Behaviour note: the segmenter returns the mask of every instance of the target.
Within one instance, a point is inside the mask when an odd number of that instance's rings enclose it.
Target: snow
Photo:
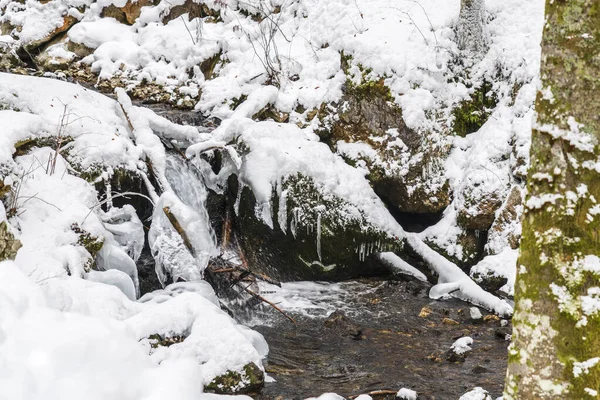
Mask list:
[[[516,266],[519,252],[510,248],[504,248],[500,254],[486,256],[481,261],[471,268],[470,275],[476,282],[475,276],[479,275],[483,277],[487,276],[499,278],[507,278],[507,283],[499,289],[504,292],[511,296],[514,296],[514,288],[516,276]]]
[[[103,211],[94,185],[81,178],[75,169],[102,165],[109,173],[114,167],[145,173],[145,156],[151,157],[169,190],[165,174],[167,161],[160,139],[152,131],[152,126],[160,127],[159,133],[167,139],[193,139],[200,133],[194,128],[174,125],[147,110],[141,111],[120,97],[135,129],[131,131],[120,105],[115,101],[77,85],[41,78],[0,74],[0,100],[12,110],[0,111],[0,118],[10,128],[2,138],[2,181],[12,184],[15,191],[7,203],[17,211],[9,217],[10,229],[22,243],[15,262],[0,262],[0,364],[11,368],[0,368],[0,384],[5,398],[27,400],[36,398],[61,399],[157,399],[173,396],[179,399],[220,399],[229,397],[202,394],[203,385],[229,370],[239,371],[250,361],[261,367],[269,348],[260,334],[238,324],[220,309],[215,293],[206,282],[175,283],[136,302],[139,295],[137,269],[134,260],[139,257],[144,235],[142,223],[131,205]],[[206,226],[206,218],[180,200],[174,192],[168,190],[162,197],[186,227],[199,257],[208,257],[201,252],[214,246]],[[74,139],[59,154],[51,147],[32,148],[27,154],[12,158],[15,141],[56,135],[60,131]],[[186,336],[184,341],[166,348],[151,349],[147,337],[154,334]],[[83,233],[104,242],[95,260],[97,269],[89,271],[91,256],[80,242]],[[69,118],[63,127],[57,124],[67,113]],[[7,218],[3,204],[1,216]]]
[[[405,400],[416,400],[417,398],[417,392],[413,390],[405,388],[401,388],[396,395],[397,398]]]
[[[391,252],[384,252],[379,254],[379,258],[386,264],[392,267],[393,270],[399,273],[414,277],[423,282],[427,282],[427,277],[420,271],[403,260],[395,254]]]
[[[44,288],[30,280],[15,262],[1,262],[0,267],[0,307],[3,311],[0,316],[0,365],[11,365],[0,369],[0,382],[5,397],[14,400],[39,398],[56,399],[95,399],[112,398],[136,400],[143,399],[159,399],[171,396],[181,399],[217,400],[229,397],[202,394],[202,384],[211,379],[210,374],[227,368],[222,362],[211,358],[219,350],[235,348],[226,359],[231,362],[229,369],[251,360],[260,363],[260,354],[230,318],[214,305],[201,297],[193,294],[182,295],[156,306],[132,307],[131,312],[138,312],[132,317],[112,315],[110,310],[96,315],[87,313],[84,309],[65,305],[58,309],[53,301],[57,299],[54,291],[45,294]],[[167,325],[171,319],[173,327],[191,325],[190,338],[196,343],[200,340],[204,345],[206,365],[199,365],[192,349],[179,349],[178,354],[148,355],[148,351],[139,342],[143,335]],[[83,292],[88,291],[81,284],[90,285],[94,288],[107,286],[74,278],[47,282],[68,282]],[[119,290],[95,292],[100,296],[98,304],[118,295]],[[162,324],[154,318],[161,313],[169,313],[162,318]],[[63,286],[64,294],[77,292]],[[121,294],[121,302],[128,305],[128,300]],[[227,335],[217,336],[221,328]],[[157,357],[164,359],[159,365],[156,361]],[[242,396],[238,400],[251,398]]]
[[[471,307],[469,310],[470,316],[472,320],[480,320],[484,317],[483,316],[480,310],[476,307]]]
[[[471,346],[473,343],[473,339],[470,337],[466,336],[458,339],[451,345],[451,348],[455,354],[461,355],[466,353],[472,350]]]
[[[600,358],[596,357],[587,360],[583,362],[577,362],[573,363],[573,374],[576,378],[582,375],[583,374],[587,374],[589,373],[589,369],[593,367],[599,363],[600,362]]]
[[[490,395],[489,395],[487,391],[480,387],[477,387],[472,390],[462,395],[459,399],[460,400],[490,400],[492,399]]]
[[[334,393],[325,393],[318,397],[313,397],[305,399],[307,400],[344,400],[344,398]]]
[[[412,233],[407,234],[407,241],[411,246],[428,264],[439,276],[437,285],[430,290],[430,297],[436,299],[449,294],[456,297],[495,312],[502,316],[512,315],[513,311],[512,306],[505,301],[485,291],[474,282],[457,266],[429,248],[416,234]]]

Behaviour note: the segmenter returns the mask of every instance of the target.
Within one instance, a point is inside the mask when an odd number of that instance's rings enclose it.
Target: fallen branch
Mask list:
[[[377,390],[365,394],[372,396],[392,395],[396,395],[398,391],[394,390]],[[354,396],[349,396],[350,399],[354,399],[360,396],[361,395],[352,395]]]
[[[171,224],[183,240],[184,244],[193,256],[194,254],[194,250],[192,245],[185,231],[175,216],[171,211],[169,207],[163,207],[163,211],[169,220]]]
[[[258,294],[252,291],[246,287],[244,290],[259,300],[268,304],[284,316],[293,323],[297,325],[297,323],[293,318],[288,315],[276,305]]]

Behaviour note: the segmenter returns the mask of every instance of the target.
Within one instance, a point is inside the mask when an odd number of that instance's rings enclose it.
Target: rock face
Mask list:
[[[7,222],[3,220],[0,224],[0,261],[9,260],[14,260],[16,256],[17,252],[22,246],[20,241],[16,239],[13,234],[9,231]]]
[[[322,108],[320,115],[325,127],[318,133],[329,146],[343,156],[350,164],[366,168],[369,172],[368,177],[377,193],[387,205],[401,212],[414,213],[434,213],[442,210],[448,206],[451,200],[451,193],[449,185],[444,175],[444,163],[449,151],[447,147],[425,142],[423,134],[409,129],[403,119],[401,109],[394,103],[389,90],[382,79],[375,82],[369,81],[356,85],[349,81],[344,88],[344,94],[337,107],[329,110]]]
[[[290,177],[283,182],[283,195],[274,193],[272,198],[273,214],[278,216],[278,226],[270,227],[257,217],[257,205],[254,195],[249,187],[241,188],[239,196],[239,207],[236,213],[233,209],[228,215],[235,215],[232,225],[233,232],[248,263],[273,278],[283,280],[324,280],[337,281],[359,276],[375,275],[387,272],[387,268],[377,260],[373,253],[379,251],[399,250],[402,246],[400,241],[369,225],[362,216],[349,218],[350,205],[332,195],[320,192],[311,179],[299,175]],[[230,179],[228,204],[235,204],[239,187],[236,179]]]

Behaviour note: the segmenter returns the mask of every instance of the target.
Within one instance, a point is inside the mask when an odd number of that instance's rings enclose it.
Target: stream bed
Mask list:
[[[334,392],[346,397],[382,390],[397,391],[404,386],[418,392],[419,399],[456,400],[463,394],[477,386],[487,389],[494,398],[501,396],[507,362],[507,348],[509,343],[510,323],[482,310],[483,318],[474,321],[470,314],[471,305],[458,300],[434,301],[427,297],[429,286],[420,282],[371,279],[332,284],[309,282],[287,283],[280,288],[269,285],[261,286],[261,293],[297,321],[295,325],[273,309],[258,304],[254,309],[231,307],[236,317],[264,335],[271,349],[265,365],[267,373],[276,382],[267,383],[260,394],[251,396],[256,400],[277,400],[302,399],[328,392]],[[471,336],[474,341],[472,348],[464,361],[448,360],[450,346],[460,336]],[[395,396],[380,395],[373,399],[391,399]]]

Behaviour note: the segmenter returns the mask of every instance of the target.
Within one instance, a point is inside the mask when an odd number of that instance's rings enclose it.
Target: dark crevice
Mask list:
[[[391,214],[402,227],[405,231],[419,233],[436,224],[442,219],[444,210],[433,213],[414,213],[402,212],[389,206],[389,210]]]

